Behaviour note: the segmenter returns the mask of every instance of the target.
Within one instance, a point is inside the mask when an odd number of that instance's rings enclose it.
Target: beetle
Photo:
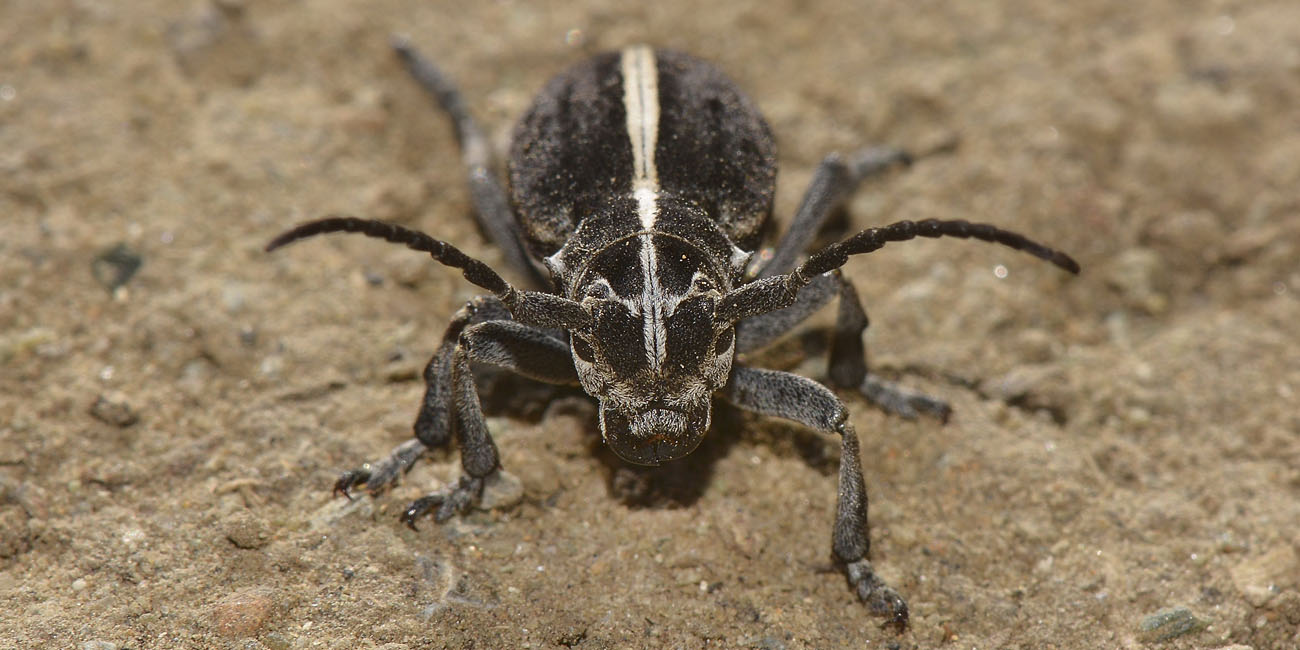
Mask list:
[[[547,82],[514,130],[508,161],[508,192],[494,173],[491,149],[453,82],[400,38],[393,47],[409,73],[449,115],[455,127],[477,217],[510,266],[540,289],[520,289],[484,263],[425,233],[374,220],[337,215],[301,224],[271,240],[267,251],[323,233],[350,232],[387,240],[428,254],[490,293],[473,299],[455,314],[423,375],[426,389],[411,439],[384,457],[341,474],[334,489],[351,499],[351,489],[364,484],[372,496],[383,492],[428,451],[457,441],[463,473],[458,482],[413,502],[400,516],[409,525],[432,511],[439,523],[473,506],[501,469],[497,449],[484,423],[471,363],[492,364],[547,383],[578,384],[599,403],[599,429],[604,442],[629,464],[658,465],[691,454],[709,429],[715,395],[746,411],[784,418],[840,437],[839,495],[831,543],[833,559],[868,609],[901,631],[908,623],[905,599],[876,575],[868,558],[867,502],[856,434],[841,400],[823,384],[795,374],[741,365],[736,355],[764,347],[835,298],[839,304],[828,369],[832,385],[859,392],[886,411],[910,418],[922,413],[946,420],[950,410],[944,402],[891,385],[868,371],[862,337],[868,321],[855,289],[837,270],[851,257],[917,237],[975,238],[1021,250],[1077,275],[1080,267],[1071,257],[1014,232],[960,220],[902,221],[860,232],[800,259],[816,233],[863,179],[912,160],[905,150],[872,147],[846,157],[834,154],[823,159],[788,229],[765,260],[755,254],[772,211],[776,170],[773,134],[753,102],[713,65],[679,52],[642,46],[600,54],[574,65]]]

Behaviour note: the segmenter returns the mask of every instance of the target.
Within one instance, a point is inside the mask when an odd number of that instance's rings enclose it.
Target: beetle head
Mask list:
[[[602,437],[623,460],[641,465],[656,465],[685,456],[696,448],[710,425],[712,394],[727,382],[734,354],[734,330],[730,323],[717,322],[713,316],[725,282],[699,250],[672,236],[644,234],[628,237],[602,250],[588,265],[579,295],[592,316],[590,327],[570,333],[575,366],[584,389],[599,400]]]

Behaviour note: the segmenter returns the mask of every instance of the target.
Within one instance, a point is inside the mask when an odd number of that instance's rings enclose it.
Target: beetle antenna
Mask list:
[[[414,250],[428,253],[437,261],[445,265],[460,269],[467,280],[496,294],[507,292],[511,289],[510,284],[484,263],[468,256],[450,244],[433,238],[424,233],[385,222],[346,216],[331,216],[321,219],[303,223],[281,234],[266,245],[265,250],[269,252],[299,240],[322,234],[338,232],[356,233],[404,245]]]
[[[919,237],[934,238],[945,237],[972,238],[998,244],[1028,253],[1074,274],[1080,273],[1080,265],[1067,254],[1038,243],[1020,234],[983,223],[973,223],[963,220],[944,220],[929,219],[918,222],[901,221],[881,227],[864,230],[840,242],[826,247],[810,256],[804,263],[791,273],[774,276],[743,285],[724,296],[718,307],[718,318],[727,322],[733,322],[779,309],[793,303],[798,291],[815,277],[843,266],[850,256],[869,253],[884,247],[887,243],[905,241]]]
[[[518,320],[550,327],[576,328],[586,323],[589,316],[579,303],[559,296],[538,292],[522,292],[516,289],[485,263],[467,255],[449,243],[433,238],[425,233],[382,221],[335,215],[301,224],[279,235],[266,245],[265,250],[270,252],[299,240],[323,234],[339,232],[355,233],[404,245],[411,249],[427,253],[441,264],[459,269],[468,281],[491,292],[501,299]]]

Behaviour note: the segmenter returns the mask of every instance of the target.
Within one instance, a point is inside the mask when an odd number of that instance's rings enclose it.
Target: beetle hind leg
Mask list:
[[[392,47],[411,76],[438,104],[451,118],[460,147],[475,213],[482,228],[498,247],[509,265],[535,282],[546,284],[537,268],[531,263],[505,193],[494,171],[494,162],[490,142],[471,115],[462,94],[450,78],[432,62],[420,55],[405,38],[395,37],[392,41]]]

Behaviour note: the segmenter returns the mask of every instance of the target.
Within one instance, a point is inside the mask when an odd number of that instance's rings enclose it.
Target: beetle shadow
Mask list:
[[[669,509],[689,507],[698,501],[712,481],[718,461],[729,453],[738,438],[732,433],[744,424],[735,409],[715,399],[711,427],[694,451],[682,458],[660,466],[643,466],[631,464],[617,456],[600,438],[597,428],[589,446],[591,453],[601,464],[609,493],[613,497],[630,508]],[[598,427],[593,417],[593,426]]]
[[[824,475],[834,475],[838,470],[838,441],[797,424],[751,414],[715,398],[713,405],[713,420],[711,428],[697,449],[685,457],[658,467],[631,465],[617,456],[594,434],[589,449],[601,463],[610,495],[628,507],[652,509],[673,509],[689,507],[696,503],[713,482],[719,460],[732,453],[734,446],[741,442],[768,449],[773,455],[784,458],[797,457],[814,470]]]
[[[838,471],[839,444],[836,438],[787,421],[748,413],[718,398],[714,398],[711,428],[695,450],[681,459],[656,467],[633,465],[618,457],[600,438],[595,401],[578,387],[557,386],[540,383],[501,369],[475,366],[481,402],[485,413],[538,423],[558,404],[565,411],[580,403],[575,413],[582,416],[589,452],[599,463],[609,495],[629,508],[670,509],[690,507],[697,502],[712,483],[718,461],[729,454],[737,443],[742,442],[765,448],[778,457],[797,458],[820,474],[833,475]],[[790,342],[798,351],[794,356],[806,358],[827,354],[829,329],[812,328],[795,336]]]
[[[578,386],[560,386],[539,382],[498,367],[483,365],[475,365],[474,370],[477,392],[485,416],[504,417],[536,424],[542,420],[554,402],[571,398],[590,398]]]
[[[713,422],[709,432],[694,451],[683,458],[658,467],[634,466],[618,457],[600,437],[596,401],[578,387],[558,386],[541,383],[499,368],[476,365],[474,371],[481,405],[486,416],[502,416],[535,424],[558,410],[580,416],[583,421],[588,451],[599,463],[609,494],[629,508],[675,508],[688,507],[697,501],[711,482],[716,462],[728,453],[739,437],[735,434],[744,428],[745,420],[735,409],[718,400],[714,401]]]

